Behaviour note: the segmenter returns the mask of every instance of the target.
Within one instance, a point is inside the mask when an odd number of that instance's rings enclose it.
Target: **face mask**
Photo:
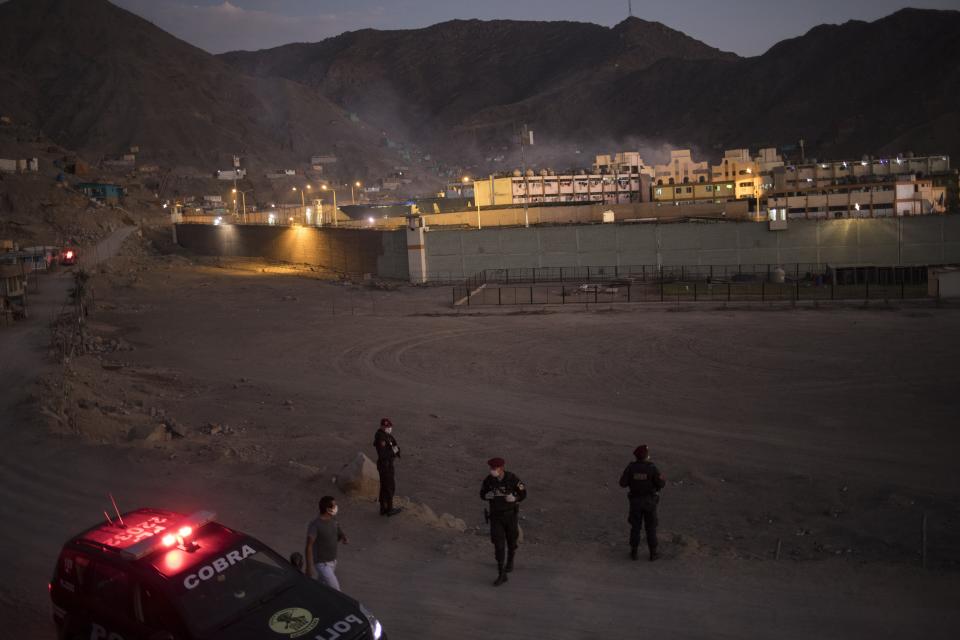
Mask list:
[[[499,472],[497,469],[491,469],[489,473],[490,473],[491,477],[495,478],[499,478],[500,477]]]
[[[336,516],[338,512],[338,506],[335,506],[328,510],[328,513],[332,516]]]
[[[392,433],[392,427],[388,428],[386,428],[384,429],[385,433],[390,434]]]

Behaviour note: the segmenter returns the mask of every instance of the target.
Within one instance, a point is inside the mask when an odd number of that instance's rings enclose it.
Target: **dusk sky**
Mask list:
[[[584,21],[610,26],[626,18],[628,0],[486,0],[482,3],[458,0],[112,0],[117,4],[146,18],[172,34],[215,54],[227,50],[265,48],[292,42],[313,42],[348,31],[370,27],[378,29],[415,28],[457,18]],[[803,2],[776,0],[633,0],[634,16],[661,22],[721,49],[747,56],[760,54],[780,40],[800,35],[819,23],[841,23],[851,19],[874,20],[906,6],[955,10],[958,0],[929,0],[915,6],[900,0],[807,0]]]

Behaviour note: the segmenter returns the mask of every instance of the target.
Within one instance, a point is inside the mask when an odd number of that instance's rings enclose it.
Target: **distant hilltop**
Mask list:
[[[761,56],[746,58],[720,51],[663,24],[631,18],[611,28],[575,22],[453,21],[415,30],[350,32],[312,44],[294,44],[256,52],[237,52],[214,56],[172,37],[152,24],[103,0],[11,0],[0,5],[0,73],[6,89],[0,95],[0,115],[31,123],[56,143],[84,152],[113,155],[138,144],[150,161],[224,169],[235,154],[257,159],[265,168],[305,163],[313,154],[330,149],[352,175],[384,175],[410,160],[411,144],[423,151],[416,157],[442,174],[449,166],[472,166],[515,153],[517,131],[525,123],[536,129],[541,152],[556,148],[585,150],[638,147],[623,142],[641,140],[653,146],[694,147],[703,155],[718,157],[724,148],[796,146],[803,139],[810,157],[831,158],[900,152],[960,154],[960,12],[906,9],[876,21],[817,27],[802,36],[779,43]]]
[[[545,142],[588,148],[630,147],[621,143],[630,138],[673,147],[696,146],[717,158],[724,148],[793,146],[804,139],[808,155],[825,158],[889,154],[907,150],[922,154],[960,151],[960,12],[905,9],[877,21],[815,27],[803,36],[781,42],[759,57],[743,58],[711,47],[662,24],[631,18],[611,28],[573,22],[455,21],[415,30],[350,32],[315,44],[293,44],[262,51],[222,54],[221,59],[251,75],[285,78],[315,87],[338,105],[395,133],[431,143],[437,150],[461,153],[473,148],[485,157],[516,146],[516,131],[528,122]]]

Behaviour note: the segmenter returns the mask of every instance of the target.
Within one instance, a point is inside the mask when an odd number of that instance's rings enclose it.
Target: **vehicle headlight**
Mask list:
[[[378,640],[382,637],[383,631],[382,625],[379,621],[364,605],[360,604],[360,608],[370,625],[371,634],[372,640]]]

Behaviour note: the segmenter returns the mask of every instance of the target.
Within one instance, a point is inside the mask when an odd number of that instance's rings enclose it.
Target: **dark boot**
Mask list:
[[[402,512],[404,508],[400,507],[394,507],[396,508],[391,508],[387,511],[385,513],[386,516],[393,516]]]
[[[513,571],[514,565],[514,552],[508,552],[507,561],[504,570],[505,573],[509,573]]]
[[[630,552],[630,558],[635,561],[638,560],[638,547],[634,546],[632,546]]]
[[[650,548],[649,559],[650,562],[657,560],[660,556],[661,555],[657,552],[656,548]]]
[[[506,582],[507,582],[508,578],[503,565],[499,563],[498,568],[498,576],[492,586],[499,586]]]

